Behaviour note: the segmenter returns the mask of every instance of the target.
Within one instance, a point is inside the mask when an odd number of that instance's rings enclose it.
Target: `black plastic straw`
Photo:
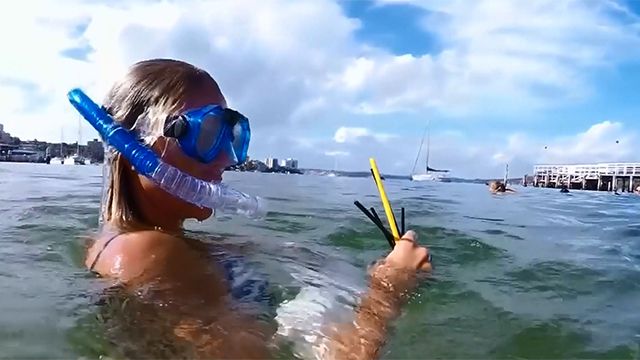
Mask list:
[[[354,204],[378,227],[383,234],[386,239],[391,247],[392,248],[394,247],[394,243],[395,243],[393,236],[383,225],[380,220],[373,215],[358,201],[354,201]]]
[[[404,235],[406,230],[405,229],[405,209],[403,206],[401,209],[401,236],[403,236]]]
[[[373,207],[371,207],[370,210],[372,214],[379,223],[382,224],[382,221]]]
[[[360,209],[375,225],[379,227],[382,232],[384,233],[386,230],[384,227],[380,228],[379,223],[376,219],[360,202],[356,200],[354,203],[358,209]]]
[[[395,239],[393,235],[385,228],[383,223],[382,221],[373,207],[370,208],[371,214],[372,214],[376,221],[376,225],[383,231],[384,235],[388,242],[392,250],[394,248],[395,244]]]
[[[354,203],[371,221],[380,229],[383,234],[387,237],[388,230],[382,225],[382,223],[377,216],[377,214],[374,209],[374,214],[373,214],[366,209],[359,201],[354,201]]]
[[[373,207],[370,208],[370,209],[377,222],[378,223],[376,225],[380,228],[384,230],[385,236],[388,241],[391,248],[392,249],[394,248],[395,244],[395,239],[393,235],[385,228],[382,221]]]
[[[371,174],[375,184],[378,186],[378,182],[373,171],[373,169],[370,169]]]

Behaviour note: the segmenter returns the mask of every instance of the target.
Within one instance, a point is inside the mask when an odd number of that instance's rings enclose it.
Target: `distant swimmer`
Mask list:
[[[508,192],[515,193],[515,191],[511,189],[508,189],[505,184],[500,181],[490,181],[492,182],[488,183],[489,187],[489,191],[494,194],[501,193],[506,193]]]
[[[640,195],[640,185],[636,187],[635,192],[636,194]]]
[[[563,184],[561,187],[560,192],[563,193],[569,193],[569,189],[568,189],[567,185]]]

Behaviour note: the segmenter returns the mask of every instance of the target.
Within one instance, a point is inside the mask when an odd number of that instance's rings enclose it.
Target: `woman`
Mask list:
[[[507,188],[505,184],[499,181],[492,181],[488,183],[489,189],[489,191],[493,194],[515,192],[514,190],[510,189]]]
[[[212,216],[213,210],[196,206],[184,201],[160,188],[146,177],[136,172],[122,154],[110,151],[105,158],[108,171],[101,213],[104,226],[101,234],[88,250],[86,264],[91,271],[120,284],[130,293],[142,294],[160,309],[157,313],[167,314],[170,318],[167,336],[182,344],[189,358],[269,358],[268,343],[275,329],[253,315],[249,308],[237,306],[243,297],[233,295],[233,280],[225,264],[209,256],[204,245],[183,236],[183,222],[188,219],[204,220]],[[158,59],[139,62],[132,66],[124,78],[114,85],[107,96],[103,107],[119,124],[135,133],[138,139],[146,144],[165,162],[197,178],[207,181],[220,181],[225,167],[243,161],[243,156],[233,151],[231,146],[218,146],[222,150],[203,158],[181,146],[182,136],[196,136],[199,145],[220,141],[225,138],[203,138],[204,130],[195,135],[187,133],[194,128],[176,129],[179,115],[198,114],[200,110],[217,106],[227,109],[226,101],[218,85],[208,73],[189,64],[177,60]],[[418,245],[416,233],[408,232],[384,261],[373,268],[369,292],[364,296],[353,325],[340,330],[340,337],[332,337],[326,344],[326,355],[338,358],[373,358],[383,344],[386,325],[396,315],[406,293],[415,286],[415,275],[419,269],[431,270],[427,249]]]

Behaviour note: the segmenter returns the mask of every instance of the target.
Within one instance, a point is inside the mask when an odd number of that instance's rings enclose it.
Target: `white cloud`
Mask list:
[[[625,128],[623,124],[619,122],[605,121],[594,125],[584,132],[580,133],[573,137],[558,139],[547,144],[540,157],[540,161],[549,163],[566,162],[595,162],[629,161],[637,160],[640,143],[638,136],[634,131]]]
[[[372,75],[375,65],[373,60],[366,58],[357,58],[345,68],[342,78],[338,79],[339,83],[338,86],[343,86],[352,91],[361,91],[367,81],[367,78]]]
[[[368,128],[358,127],[348,127],[342,126],[336,130],[333,138],[336,143],[358,143],[361,141],[367,141],[374,140],[378,142],[386,142],[391,140],[397,136],[391,134],[379,133],[375,133]]]
[[[4,86],[0,86],[0,99],[2,99],[2,103],[5,109],[3,110],[9,113],[14,113],[19,111],[24,108],[25,100],[25,96],[24,92],[19,89],[15,87]]]
[[[367,136],[370,134],[369,130],[365,128],[361,128],[353,127],[352,128],[346,127],[340,127],[336,132],[334,136],[334,141],[338,143],[354,142],[360,137]]]
[[[515,111],[583,99],[594,91],[589,74],[593,68],[614,66],[625,60],[636,59],[640,53],[640,35],[632,29],[639,26],[640,20],[615,2],[601,0],[596,2],[544,0],[532,1],[488,0],[466,1],[377,0],[380,4],[391,3],[409,3],[427,10],[423,24],[425,29],[436,36],[442,46],[441,53],[416,56],[393,57],[385,60],[378,57],[374,65],[368,65],[368,82],[360,84],[374,94],[363,108],[380,110],[414,108],[433,106],[445,112],[466,114],[472,111]],[[404,91],[385,92],[390,80],[401,78]],[[348,79],[346,71],[342,78]]]
[[[107,3],[68,0],[63,2],[37,0],[5,6],[0,16],[5,31],[0,32],[3,54],[0,58],[0,120],[8,132],[23,137],[57,141],[64,125],[66,141],[75,141],[78,117],[66,100],[66,91],[79,85],[99,101],[110,85],[132,62],[152,57],[170,57],[186,60],[206,69],[218,80],[230,103],[251,118],[253,131],[252,152],[258,157],[279,153],[297,157],[309,166],[333,166],[326,153],[344,153],[345,166],[360,169],[368,167],[366,159],[373,155],[388,170],[406,174],[412,165],[420,138],[408,139],[378,132],[374,123],[361,127],[350,122],[351,112],[370,114],[405,112],[423,113],[430,107],[447,113],[482,114],[493,110],[506,113],[583,97],[590,93],[589,70],[599,66],[612,66],[638,53],[638,33],[627,30],[639,22],[630,14],[625,15],[627,27],[610,15],[625,13],[607,3],[543,1],[414,1],[431,12],[424,24],[443,46],[440,52],[418,56],[397,54],[357,42],[354,35],[361,22],[346,17],[337,3],[331,0],[303,1],[139,1]],[[527,163],[539,160],[580,159],[579,153],[605,157],[609,148],[596,153],[588,144],[598,131],[611,134],[613,124],[605,130],[594,130],[575,143],[572,150],[541,153],[534,149],[543,142],[522,135],[476,140],[462,135],[434,134],[431,155],[436,167],[457,168],[460,175],[488,174],[505,161]],[[61,56],[61,51],[76,47],[93,48],[86,62]],[[339,129],[333,134],[314,133],[319,127]],[[35,85],[26,90],[12,82]],[[89,126],[84,125],[85,141]]]
[[[587,130],[573,135],[550,138],[537,138],[518,133],[509,135],[502,141],[498,142],[499,147],[495,148],[491,154],[492,164],[498,166],[507,163],[512,164],[511,169],[517,169],[518,173],[530,173],[534,164],[564,164],[625,161],[637,161],[638,155],[637,150],[640,145],[640,139],[635,131],[627,128],[620,122],[604,121],[590,126]]]
[[[230,103],[251,117],[255,130],[313,117],[319,109],[328,105],[319,86],[330,70],[341,68],[346,54],[356,52],[359,46],[351,39],[359,21],[344,17],[338,4],[330,0],[299,3],[280,1],[245,1],[241,2],[197,1],[130,2],[113,5],[75,1],[62,2],[44,1],[7,7],[0,18],[10,31],[2,31],[3,56],[0,60],[0,79],[5,76],[32,81],[47,92],[54,101],[51,106],[38,110],[39,120],[6,107],[0,110],[0,117],[7,128],[24,137],[35,136],[57,141],[60,126],[75,128],[77,118],[64,99],[70,87],[80,86],[99,101],[112,82],[135,61],[153,57],[173,57],[191,62],[206,69],[218,80]],[[61,56],[60,51],[79,45],[93,49],[86,63]],[[86,32],[78,33],[76,27],[87,23]],[[33,125],[43,123],[45,117],[47,126],[36,129]],[[0,85],[4,93],[7,86]],[[66,136],[69,141],[76,136]]]
[[[324,154],[328,156],[335,157],[340,157],[349,156],[350,154],[349,152],[343,151],[325,151]]]

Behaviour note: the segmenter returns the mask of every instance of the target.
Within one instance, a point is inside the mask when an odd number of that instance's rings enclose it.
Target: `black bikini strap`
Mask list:
[[[94,268],[101,255],[106,248],[116,237],[120,235],[121,234],[117,233],[114,235],[106,241],[103,247],[98,253],[94,259],[90,268],[88,269],[92,272]]]

